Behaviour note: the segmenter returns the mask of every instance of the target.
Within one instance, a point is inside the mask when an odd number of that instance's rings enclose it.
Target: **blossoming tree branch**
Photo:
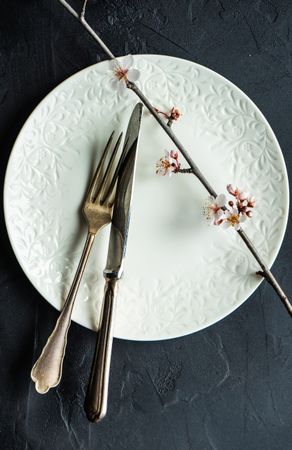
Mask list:
[[[226,195],[222,194],[218,195],[199,169],[184,146],[176,136],[171,126],[173,122],[179,118],[180,114],[178,110],[173,107],[169,113],[165,113],[155,108],[134,82],[139,78],[140,72],[133,67],[134,63],[133,57],[129,55],[118,61],[114,55],[104,42],[88,23],[85,17],[86,12],[87,0],[84,1],[83,6],[79,14],[66,0],[58,0],[83,26],[103,50],[112,61],[113,67],[113,74],[112,79],[108,81],[113,89],[117,89],[121,93],[128,89],[133,91],[155,119],[172,141],[178,151],[174,150],[167,151],[165,155],[158,162],[156,166],[156,172],[160,175],[169,175],[183,173],[189,173],[194,175],[203,185],[210,195],[210,201],[205,210],[206,216],[212,219],[214,224],[233,228],[238,234],[262,269],[257,272],[258,275],[263,277],[269,282],[285,306],[288,312],[292,315],[292,306],[287,296],[279,284],[270,270],[262,259],[254,245],[250,240],[242,228],[242,223],[248,218],[252,217],[255,200],[252,196],[229,184],[227,188],[228,193],[232,196],[232,200],[227,201]],[[183,156],[189,167],[184,169],[179,161],[179,153]]]

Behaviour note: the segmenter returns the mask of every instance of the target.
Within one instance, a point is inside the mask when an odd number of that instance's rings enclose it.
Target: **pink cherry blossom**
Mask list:
[[[228,184],[227,187],[227,191],[232,195],[236,197],[237,197],[239,190],[238,188],[231,184]]]
[[[243,222],[248,218],[252,218],[253,214],[252,210],[255,204],[255,198],[239,188],[234,186],[235,185],[227,184],[227,192],[236,198],[228,201],[224,194],[220,194],[214,200],[214,197],[210,197],[210,201],[206,208],[204,208],[206,217],[213,220],[214,225],[223,225],[224,228],[232,227],[236,230],[240,229]]]
[[[157,113],[162,115],[167,119],[173,121],[177,121],[181,116],[182,115],[178,108],[172,107],[170,111],[171,112],[166,112],[162,111],[157,108],[154,108]]]
[[[171,177],[173,173],[177,173],[179,170],[181,165],[178,160],[178,152],[171,150],[173,151],[165,151],[165,156],[159,159],[159,160],[156,164],[156,174],[164,176],[167,175]]]
[[[253,208],[255,205],[255,197],[251,196],[248,196],[247,201],[247,207]]]
[[[248,193],[239,190],[238,196],[238,200],[240,200],[242,202],[246,201],[248,197]]]
[[[171,119],[176,121],[177,120],[181,117],[181,112],[176,108],[174,107],[171,109],[170,116]]]
[[[248,194],[237,187],[231,184],[228,184],[227,186],[227,190],[228,192],[239,200],[241,201],[245,201],[248,197]]]

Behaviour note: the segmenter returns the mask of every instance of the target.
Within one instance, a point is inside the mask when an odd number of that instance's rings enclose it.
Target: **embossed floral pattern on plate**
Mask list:
[[[173,338],[199,330],[219,320],[237,308],[256,289],[260,281],[254,274],[258,266],[233,231],[220,230],[206,225],[201,209],[208,195],[190,174],[165,180],[155,176],[155,164],[163,149],[171,147],[168,139],[148,113],[144,111],[132,218],[124,279],[121,283],[115,330],[115,336],[126,339],[149,340]],[[25,273],[42,296],[59,310],[69,288],[85,237],[85,227],[80,212],[83,196],[91,173],[110,132],[123,127],[137,99],[131,91],[121,97],[109,88],[110,70],[108,61],[90,67],[69,78],[49,94],[32,113],[21,131],[11,154],[5,182],[5,214],[8,232],[15,253]],[[254,193],[258,203],[253,220],[246,225],[247,232],[268,264],[272,264],[281,245],[287,221],[289,198],[286,168],[278,142],[263,115],[247,96],[231,83],[211,70],[191,62],[165,56],[135,56],[135,67],[142,72],[138,84],[155,106],[163,111],[178,106],[183,116],[173,127],[217,192],[223,192],[228,181]],[[97,241],[77,299],[73,320],[95,330],[103,289],[102,272],[106,258],[108,230],[103,230]]]

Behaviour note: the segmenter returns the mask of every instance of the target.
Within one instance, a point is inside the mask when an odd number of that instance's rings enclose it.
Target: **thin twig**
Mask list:
[[[176,171],[179,173],[184,173],[193,174],[193,170],[190,168],[180,168]],[[167,122],[167,126],[171,128],[173,124],[173,120],[171,116],[170,116]]]
[[[67,1],[63,0],[58,0],[70,13],[72,15],[76,18],[79,19],[79,16],[77,12],[69,5]]]
[[[82,17],[83,8],[80,15],[72,8],[66,0],[58,0],[70,13],[72,15],[78,20],[79,20],[84,27],[85,27],[88,32],[102,48],[107,55],[108,55],[110,59],[115,59],[114,55],[102,40],[95,32],[90,26],[84,17],[85,17],[86,1],[83,15]]]
[[[163,129],[178,149],[190,166],[189,169],[180,169],[183,170],[187,170],[187,173],[193,173],[203,185],[212,197],[217,197],[216,192],[201,172],[189,154],[186,149],[173,132],[169,123],[166,124],[159,115],[157,111],[140,90],[134,82],[127,81],[127,87],[133,91],[139,98],[158,123]],[[288,298],[275,278],[260,256],[255,247],[246,234],[241,228],[237,232],[260,266],[263,272],[259,272],[271,285],[286,307],[288,312],[292,315],[292,306]],[[87,0],[84,3],[84,13],[79,16],[77,12],[64,0],[58,0],[74,17],[78,19],[95,40],[103,49],[108,56],[112,59],[115,59],[115,57],[105,44],[87,23],[85,19],[85,12]]]
[[[181,168],[183,169],[179,169],[178,172],[180,173],[184,173],[193,174],[193,170],[190,168]]]
[[[193,170],[190,168],[180,168],[176,171],[179,173],[184,173],[193,174]],[[171,128],[173,124],[173,121],[172,117],[169,117],[167,124],[167,126]]]
[[[84,0],[84,2],[80,16],[80,20],[82,21],[83,20],[84,22],[85,18],[85,15],[87,3],[88,0]]]

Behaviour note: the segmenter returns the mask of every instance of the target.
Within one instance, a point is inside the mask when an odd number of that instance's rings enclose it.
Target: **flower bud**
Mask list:
[[[171,119],[176,120],[178,120],[181,115],[180,111],[176,108],[173,107],[170,114]]]
[[[230,184],[227,185],[227,190],[231,195],[236,196],[238,191],[238,190],[234,185]]]
[[[240,192],[238,196],[239,200],[242,201],[246,200],[248,198],[248,194],[245,192]]]
[[[247,199],[248,203],[248,206],[252,208],[254,207],[255,203],[255,197],[252,196]]]
[[[174,159],[178,160],[178,152],[174,150],[171,150],[170,153],[170,157]]]

